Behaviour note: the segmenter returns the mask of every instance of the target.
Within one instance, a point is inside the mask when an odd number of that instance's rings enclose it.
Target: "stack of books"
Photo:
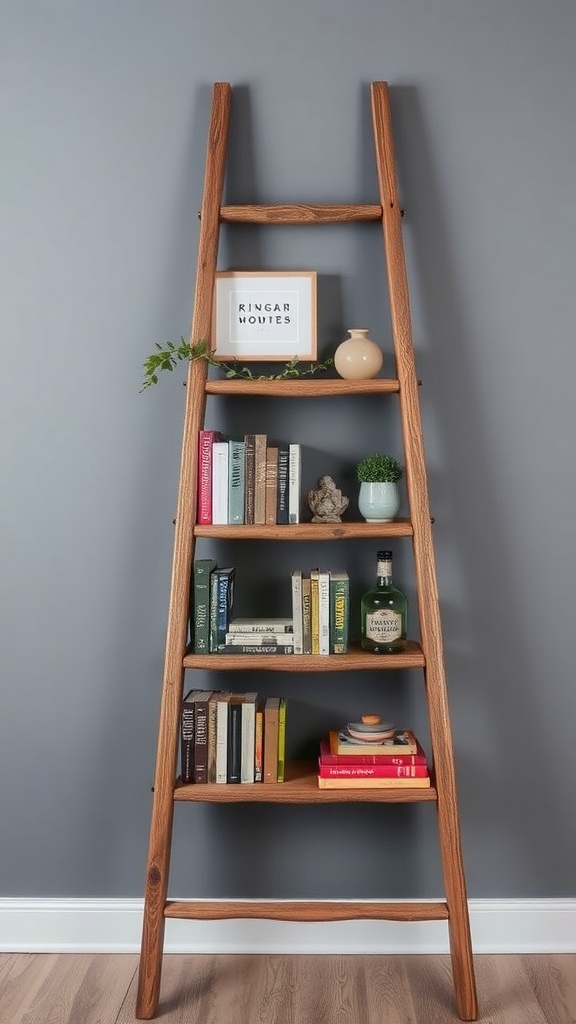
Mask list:
[[[289,618],[271,617],[267,619],[249,618],[234,618],[230,620],[223,644],[218,649],[218,653],[239,654],[294,654],[293,620]]]
[[[331,731],[327,739],[321,742],[318,763],[318,786],[323,789],[354,788],[430,788],[430,777],[425,751],[412,731],[395,731],[393,739],[380,743],[355,741],[344,732]]]
[[[328,570],[315,568],[308,571],[297,569],[292,570],[292,601],[294,644],[294,653],[326,655],[333,654],[345,654],[348,649],[348,643],[350,608],[350,589],[348,573],[343,570]]]
[[[198,489],[197,522],[202,525],[278,525],[301,522],[301,445],[297,443],[271,444],[265,433],[248,433],[241,439],[228,439],[218,430],[200,430],[198,441]]]
[[[228,784],[275,783],[284,781],[286,736],[286,698],[269,697],[261,703],[257,692],[237,693],[230,691],[216,691],[193,689],[188,692],[182,701],[181,716],[181,781],[186,784]]]

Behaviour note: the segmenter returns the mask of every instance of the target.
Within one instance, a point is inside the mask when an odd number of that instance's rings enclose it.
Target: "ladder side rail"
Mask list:
[[[400,388],[399,398],[404,444],[408,498],[413,528],[413,542],[421,639],[426,662],[425,676],[429,713],[429,721],[438,796],[438,824],[446,893],[450,911],[449,928],[456,1000],[461,1019],[474,1020],[478,1017],[466,888],[461,846],[452,739],[445,675],[441,624],[430,515],[423,437],[413,345],[407,276],[402,235],[401,212],[398,194],[389,89],[386,82],[373,82],[371,88],[372,112],[387,273],[393,342]]]
[[[198,433],[204,422],[207,363],[203,360],[194,360],[189,363],[177,509],[162,692],[146,885],[137,1003],[137,1018],[148,1019],[156,1015],[159,999],[164,937],[165,911],[169,876],[174,802],[173,798],[177,759],[180,712],[184,677],[183,659],[185,652],[188,618],[190,575],[193,561],[197,495],[197,457]],[[212,305],[219,236],[219,211],[223,190],[232,90],[228,83],[215,83],[213,90],[199,236],[198,261],[190,341],[210,340]]]

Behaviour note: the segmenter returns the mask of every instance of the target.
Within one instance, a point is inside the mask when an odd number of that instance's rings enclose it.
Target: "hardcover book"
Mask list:
[[[181,741],[180,745],[181,763],[181,779],[183,783],[189,783],[193,782],[194,776],[194,708],[193,697],[199,691],[195,690],[190,690],[183,699],[181,710],[181,726],[180,733]]]
[[[422,778],[327,778],[318,775],[318,787],[324,789],[372,789],[413,788],[430,788],[430,777]]]
[[[293,644],[281,644],[276,642],[267,644],[238,644],[234,643],[230,644],[226,643],[223,647],[221,647],[219,653],[224,655],[229,654],[243,654],[274,655],[292,655],[294,652]]]
[[[259,633],[279,633],[277,632],[290,633],[293,631],[293,619],[286,617],[235,617],[231,619],[228,629],[230,633],[246,633],[250,632]]]
[[[356,778],[360,779],[367,778],[390,778],[394,779],[407,778],[427,778],[429,773],[426,765],[374,765],[370,766],[364,765],[337,765],[325,764],[320,757],[319,762],[319,776],[326,778]]]
[[[266,469],[265,492],[265,521],[266,525],[276,525],[278,493],[278,447],[274,446],[268,446],[266,450]]]
[[[255,497],[255,433],[249,433],[244,436],[245,454],[244,510],[244,523],[248,525],[254,525]]]
[[[215,573],[217,581],[216,592],[216,643],[215,650],[220,651],[226,643],[226,636],[233,609],[236,571],[235,567],[216,568]]]
[[[229,445],[227,440],[222,440],[213,442],[212,451],[212,525],[226,525],[228,521],[228,487],[229,465]]]
[[[208,780],[208,703],[213,691],[207,690],[196,692],[193,698],[194,708],[194,784],[205,784]]]
[[[208,704],[208,734],[207,767],[207,779],[208,783],[216,783],[216,730],[218,701],[223,691],[214,691],[211,695]]]
[[[330,651],[334,654],[345,654],[348,649],[349,619],[349,607],[350,603],[349,590],[349,577],[347,571],[335,570],[330,572]]]
[[[266,514],[266,458],[267,434],[257,433],[254,435],[255,443],[255,453],[254,460],[255,464],[254,475],[254,523],[258,525],[264,525]]]
[[[216,783],[222,784],[227,782],[228,744],[228,714],[229,702],[232,696],[231,691],[222,691],[217,698],[216,721]]]
[[[280,632],[257,633],[250,631],[245,633],[231,632],[227,632],[225,636],[225,646],[235,645],[250,645],[265,646],[269,645],[286,646],[293,646],[294,642],[294,636],[292,633]]]
[[[303,572],[301,585],[302,595],[302,636],[303,654],[312,654],[311,611],[311,583],[310,574]]]
[[[213,443],[222,439],[220,431],[212,430],[200,430],[198,442],[198,475],[197,498],[197,523],[209,526],[212,522],[212,449]]]
[[[291,588],[293,620],[294,653],[299,655],[303,653],[302,603],[302,569],[293,569],[291,575]]]
[[[263,783],[275,783],[277,779],[278,755],[278,732],[280,699],[276,697],[268,697],[265,702],[264,709],[264,756]]]
[[[285,776],[286,744],[286,721],[287,703],[286,698],[280,698],[278,712],[278,743],[277,766],[277,782],[284,782]]]
[[[329,736],[330,750],[331,754],[348,754],[349,756],[386,754],[393,755],[405,753],[414,754],[418,753],[418,744],[414,733],[408,730],[396,732],[393,741],[380,744],[372,743],[362,743],[353,739],[342,732],[330,731]]]
[[[316,655],[320,653],[320,631],[319,608],[319,572],[318,567],[310,570],[310,592],[311,596],[310,603],[311,652],[312,654]]]
[[[243,695],[243,701],[241,707],[241,760],[240,783],[255,783],[255,749],[256,727],[256,713],[258,701],[258,692],[248,692]]]
[[[286,525],[289,521],[289,507],[288,503],[289,499],[288,489],[289,483],[288,477],[289,465],[289,446],[280,444],[278,452],[278,493],[277,516],[277,524]]]
[[[245,477],[244,454],[245,450],[244,441],[238,440],[229,440],[229,447],[228,507],[228,522],[232,525],[244,525],[244,483]]]
[[[263,774],[263,733],[264,709],[261,703],[257,708],[256,712],[255,733],[254,777],[254,782],[262,782]]]
[[[330,573],[326,570],[320,570],[318,574],[318,620],[319,647],[318,654],[327,656],[330,652]]]
[[[289,523],[300,523],[301,496],[301,445],[298,443],[289,443],[288,492],[288,519]]]
[[[385,754],[376,754],[368,752],[357,754],[350,753],[338,754],[331,753],[329,741],[323,740],[320,744],[320,755],[323,764],[335,766],[341,765],[346,766],[354,765],[359,766],[372,766],[385,765],[407,766],[414,765],[422,767],[427,765],[427,756],[417,739],[417,753]]]
[[[227,783],[239,783],[241,779],[241,750],[242,728],[242,694],[231,694],[228,706],[228,743],[227,766]]]
[[[194,589],[194,637],[193,641],[195,653],[210,653],[210,575],[216,567],[216,560],[211,558],[195,559],[193,567]]]

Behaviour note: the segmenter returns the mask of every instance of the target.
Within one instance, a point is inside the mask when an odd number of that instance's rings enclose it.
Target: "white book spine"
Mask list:
[[[245,633],[227,632],[225,639],[225,645],[232,645],[238,644],[249,645],[255,645],[259,646],[263,645],[294,646],[294,637],[292,633],[281,632],[271,633],[259,633],[249,632]]]
[[[329,571],[321,570],[319,573],[319,651],[320,655],[328,655],[330,652],[330,616],[329,612],[330,604],[330,575]]]
[[[241,708],[241,760],[240,783],[255,783],[255,738],[257,693],[246,693]]]
[[[292,596],[293,628],[294,654],[303,654],[303,629],[302,606],[302,569],[294,569],[292,572]]]
[[[300,523],[301,490],[301,445],[298,443],[289,443],[288,491],[288,519],[289,523]]]
[[[216,724],[216,783],[227,783],[227,745],[228,723],[228,701],[224,698],[217,701]]]
[[[213,443],[212,460],[212,524],[226,525],[228,521],[228,470],[229,446],[227,441],[221,441]]]

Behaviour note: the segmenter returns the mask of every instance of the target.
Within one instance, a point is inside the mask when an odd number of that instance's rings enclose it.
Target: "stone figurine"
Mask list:
[[[335,523],[341,522],[342,513],[347,509],[349,501],[336,486],[333,479],[326,474],[318,480],[318,488],[309,491],[307,497],[308,506],[312,514],[312,522]]]

